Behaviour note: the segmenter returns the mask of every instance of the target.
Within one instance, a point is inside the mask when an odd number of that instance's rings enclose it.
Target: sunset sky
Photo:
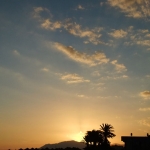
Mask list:
[[[111,124],[115,129],[116,137],[111,140],[111,143],[121,143],[121,136],[131,134],[145,136],[150,132],[150,2],[147,0],[50,0],[1,0],[0,3],[0,149],[15,149],[31,147],[40,147],[48,143],[54,143],[71,140],[81,140],[87,130],[100,129],[100,124],[105,123]]]

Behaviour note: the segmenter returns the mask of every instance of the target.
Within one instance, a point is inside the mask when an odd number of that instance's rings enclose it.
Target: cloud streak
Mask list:
[[[124,64],[120,64],[116,61],[118,60],[112,60],[114,61],[110,61],[112,62],[110,63],[114,65],[116,70],[119,72],[127,71],[127,70]]]
[[[113,32],[111,32],[108,34],[115,38],[122,38],[126,36],[127,34],[127,32],[121,29],[119,30],[113,30]]]
[[[146,118],[148,119],[143,119],[139,121],[139,123],[145,126],[146,126],[150,127],[150,118]]]
[[[142,91],[144,92],[140,92],[140,96],[144,98],[145,100],[150,99],[150,91]]]
[[[100,40],[101,35],[100,32],[101,31],[103,30],[102,26],[100,29],[100,27],[92,29],[87,29],[89,28],[83,29],[82,30],[81,25],[74,23],[67,22],[64,26],[65,29],[71,34],[75,36],[77,36],[81,38],[87,38],[88,40],[88,42],[90,42],[96,45],[99,44],[106,44]]]
[[[127,17],[138,18],[146,18],[150,16],[150,2],[147,0],[109,0],[107,1],[109,5],[113,7],[118,8],[123,12],[125,13]]]
[[[61,79],[66,81],[68,84],[81,83],[86,82],[90,82],[90,80],[86,80],[82,77],[77,74],[65,74],[67,75],[63,75],[62,74]]]
[[[146,107],[148,108],[139,108],[139,111],[145,111],[143,112],[147,111],[150,111],[150,107]]]
[[[44,72],[49,72],[49,69],[45,67],[40,70]]]
[[[58,43],[54,43],[53,45],[56,49],[60,51],[66,55],[71,59],[77,62],[83,63],[88,65],[91,66],[95,66],[103,63],[105,64],[109,62],[109,60],[104,53],[95,52],[93,55],[87,55],[89,54],[79,52],[76,50],[71,46],[65,46],[62,44]]]
[[[81,5],[78,5],[77,9],[82,10],[86,9]]]
[[[57,21],[55,22],[50,21],[50,19],[46,19],[46,21],[45,19],[41,25],[42,28],[49,30],[53,30],[53,31],[62,27],[62,23]]]
[[[50,13],[48,9],[40,7],[36,7],[35,9],[34,7],[33,17],[37,19],[40,23],[41,28],[48,30],[55,31],[57,29],[64,29],[71,34],[78,37],[82,38],[86,38],[86,41],[84,42],[88,43],[90,42],[96,45],[99,44],[103,44],[108,45],[108,43],[106,43],[100,40],[101,36],[100,31],[104,30],[103,29],[102,27],[97,27],[92,29],[86,28],[83,29],[80,25],[76,23],[72,23],[70,19],[66,19],[65,21],[53,21]],[[42,17],[41,12],[43,12],[43,11],[47,12],[49,14],[49,18],[46,18],[46,19]],[[78,9],[85,9],[80,5],[79,4]]]

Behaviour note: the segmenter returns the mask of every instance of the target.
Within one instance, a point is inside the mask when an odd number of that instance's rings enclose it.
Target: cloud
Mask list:
[[[22,54],[17,51],[19,50],[13,50],[12,52],[14,56],[16,56],[18,60],[21,60],[19,61],[27,63],[31,65],[36,65],[37,66],[41,65],[41,62],[38,60],[34,58],[28,57],[24,55],[22,55]]]
[[[128,78],[128,76],[126,75],[121,76],[124,78]]]
[[[145,30],[141,30],[140,28],[139,32],[144,33],[142,34],[147,33],[150,31],[146,29]]]
[[[127,17],[138,18],[146,18],[150,16],[150,10],[149,12],[150,6],[150,2],[147,0],[107,0],[108,4],[113,7],[118,8],[123,12],[125,13]]]
[[[20,56],[20,53],[16,50],[14,50],[13,53],[15,56]]]
[[[49,72],[49,69],[45,67],[40,70],[44,72]]]
[[[92,90],[102,91],[106,90],[106,88],[105,83],[99,82],[99,80],[95,81],[97,82],[91,82],[90,86],[91,84],[91,87]]]
[[[35,13],[39,13],[44,10],[45,10],[45,8],[39,7],[34,7],[34,11]]]
[[[77,96],[81,98],[89,98],[87,96],[78,94]]]
[[[139,121],[140,124],[150,127],[150,118],[146,118],[148,119],[143,119]]]
[[[48,30],[53,30],[53,31],[62,27],[62,23],[58,21],[54,22],[55,21],[51,21],[52,15],[51,15],[49,10],[47,8],[39,7],[34,7],[33,10],[33,18],[35,18],[41,23],[40,26],[45,29]],[[50,17],[45,19],[43,16],[42,18],[42,14],[40,13],[45,12],[49,15],[49,16]]]
[[[115,80],[124,79],[128,79],[128,76],[127,75],[115,76],[117,75],[113,76],[104,76],[99,79],[106,80]]]
[[[100,6],[103,6],[104,4],[104,2],[100,2]]]
[[[84,10],[86,8],[82,7],[84,6],[78,5],[77,9]]]
[[[127,34],[127,32],[121,29],[119,30],[114,30],[114,31],[109,33],[109,35],[113,36],[115,38],[122,38],[126,36]]]
[[[139,111],[150,111],[150,107],[146,107],[148,108],[139,108]]]
[[[93,55],[87,55],[89,54],[79,52],[76,50],[71,46],[65,46],[59,43],[54,43],[53,46],[58,50],[64,53],[65,54],[71,59],[78,62],[86,64],[90,66],[93,66],[104,63],[108,63],[109,61],[109,60],[104,53],[95,52]]]
[[[34,10],[33,15],[34,18],[40,18],[40,14],[43,10],[44,12],[44,8],[40,7],[34,7],[33,10]]]
[[[109,43],[106,43],[100,40],[101,35],[100,32],[104,29],[101,27],[97,27],[92,29],[86,28],[83,29],[80,25],[76,23],[72,23],[70,18],[63,21],[53,21],[51,16],[52,16],[47,8],[37,7],[35,7],[33,11],[33,17],[39,21],[40,22],[40,26],[44,29],[49,30],[55,31],[54,30],[62,28],[63,29],[64,29],[71,34],[78,37],[83,38],[87,38],[86,42],[87,41],[90,42],[96,45],[99,44],[103,44],[107,45]],[[49,14],[49,18],[47,18],[45,19],[43,15],[42,17],[42,12],[45,12]],[[84,7],[80,5],[78,5],[78,9],[84,9]]]
[[[115,67],[115,69],[119,72],[127,71],[126,66],[125,68],[124,64],[120,64],[116,61],[118,60],[113,60],[112,62],[111,60],[111,65],[112,63]]]
[[[147,78],[150,78],[150,75],[146,75]]]
[[[148,34],[144,35],[149,38],[150,37],[150,33]]]
[[[62,80],[66,80],[67,82],[67,83],[71,84],[76,83],[89,82],[90,82],[90,80],[86,80],[82,77],[77,74],[65,74],[67,75],[62,75],[61,78]]]
[[[100,76],[100,75],[99,71],[95,71],[91,74],[94,76]]]
[[[10,84],[11,87],[13,85],[14,86],[19,83],[20,85],[24,85],[28,83],[28,82],[25,76],[22,74],[18,72],[12,70],[8,68],[4,68],[0,66],[0,75],[3,75],[0,77],[5,77],[5,78],[1,80],[4,80],[7,85],[8,84]],[[7,83],[8,81],[12,81],[8,83]],[[15,82],[13,83],[15,83],[14,85],[11,83]],[[6,82],[5,80],[6,78],[7,79]]]
[[[50,19],[46,19],[46,21],[45,19],[41,25],[42,28],[49,30],[53,30],[53,31],[62,27],[62,26],[61,22],[55,21],[57,22],[51,22]]]
[[[100,32],[101,31],[104,29],[101,27],[96,28],[92,29],[87,29],[89,28],[83,29],[82,30],[81,25],[74,23],[67,22],[64,26],[65,29],[71,34],[75,36],[77,36],[81,38],[88,38],[88,41],[96,45],[99,44],[106,44],[100,40],[101,35]]]
[[[145,99],[150,99],[150,91],[142,91],[144,92],[140,92],[140,96],[144,98]]]
[[[139,45],[148,46],[150,46],[150,40],[138,40],[136,43]]]
[[[33,13],[32,14],[33,18],[35,18],[39,20],[37,21],[42,21],[43,19],[41,16],[41,12],[46,12],[51,16],[50,12],[47,8],[39,7],[34,7],[33,9]]]
[[[149,30],[145,29],[133,30],[133,28],[130,30],[128,30],[128,36],[129,34],[128,38],[129,36],[128,42],[123,43],[127,45],[132,45],[136,44],[137,45],[143,46],[146,47],[144,46],[148,47],[147,50],[150,48],[150,40],[149,39],[150,35]]]

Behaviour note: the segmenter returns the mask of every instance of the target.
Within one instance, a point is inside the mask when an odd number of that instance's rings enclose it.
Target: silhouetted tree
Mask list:
[[[84,140],[86,143],[86,148],[84,149],[91,149],[89,150],[93,149],[93,150],[98,148],[103,142],[103,137],[100,132],[99,130],[93,130],[91,131],[87,131],[85,137],[84,136]]]
[[[100,125],[100,132],[103,136],[104,140],[104,144],[103,142],[104,146],[110,146],[110,141],[109,143],[108,138],[112,138],[116,136],[113,132],[114,132],[114,129],[112,125],[108,124],[104,124]]]

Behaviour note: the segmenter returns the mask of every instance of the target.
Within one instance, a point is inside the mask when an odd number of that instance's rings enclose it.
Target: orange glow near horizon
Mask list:
[[[75,134],[71,135],[71,139],[74,140],[78,142],[82,142],[83,141],[84,133],[81,131]]]

